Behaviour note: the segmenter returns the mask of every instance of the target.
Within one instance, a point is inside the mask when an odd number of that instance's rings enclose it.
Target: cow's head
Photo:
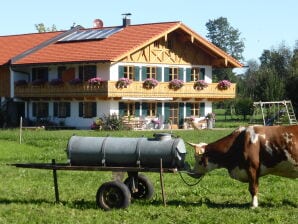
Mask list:
[[[212,165],[214,164],[209,164],[208,160],[208,156],[206,152],[206,148],[207,144],[205,143],[193,144],[195,143],[187,143],[194,147],[195,151],[194,155],[195,157],[196,162],[193,171],[194,172],[201,175],[206,173],[210,171],[215,168],[217,168]]]

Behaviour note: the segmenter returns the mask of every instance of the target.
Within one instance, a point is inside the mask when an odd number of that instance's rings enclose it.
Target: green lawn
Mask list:
[[[298,197],[297,190],[298,184],[297,180],[269,176],[263,177],[260,181],[260,208],[250,209],[250,197],[247,185],[229,178],[225,170],[216,170],[209,174],[197,185],[193,187],[189,187],[183,183],[178,174],[164,174],[167,204],[165,208],[162,201],[159,177],[159,173],[145,173],[153,183],[155,190],[154,199],[147,201],[133,201],[130,207],[125,210],[115,210],[107,212],[97,208],[95,201],[95,195],[98,188],[102,183],[111,180],[111,172],[58,171],[60,195],[60,204],[55,203],[52,175],[52,170],[42,170],[18,168],[6,165],[12,163],[23,163],[36,162],[49,163],[53,158],[60,162],[67,162],[65,151],[66,145],[70,136],[74,134],[86,136],[115,136],[138,137],[144,136],[152,137],[153,131],[127,131],[111,132],[89,131],[23,131],[23,143],[19,144],[18,130],[0,130],[0,223],[100,223],[213,223],[297,223],[298,217]],[[211,142],[230,133],[233,129],[223,130],[182,131],[173,131],[173,134],[180,136],[184,141],[199,142]],[[193,150],[187,145],[188,154],[186,160],[193,164]],[[190,182],[195,182],[192,178],[184,177]]]

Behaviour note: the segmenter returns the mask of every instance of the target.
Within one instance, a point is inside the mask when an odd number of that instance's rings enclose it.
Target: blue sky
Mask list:
[[[246,61],[252,59],[258,60],[264,49],[276,48],[283,42],[289,47],[294,47],[296,39],[298,41],[298,15],[297,11],[298,7],[298,0],[241,0],[215,0],[211,1],[191,0],[178,1],[170,0],[121,0],[117,1],[89,0],[80,1],[68,0],[50,0],[46,1],[38,0],[11,0],[1,2],[0,27],[0,36],[16,34],[31,33],[36,32],[34,24],[44,23],[47,28],[55,24],[58,30],[62,30],[69,29],[74,23],[86,27],[92,27],[92,23],[94,19],[99,18],[104,21],[104,26],[113,26],[122,24],[122,18],[121,14],[128,12],[132,13],[131,19],[133,24],[175,21],[180,21],[202,36],[206,37],[207,32],[205,24],[210,19],[216,19],[222,16],[227,18],[231,25],[240,31],[245,44],[244,56]]]

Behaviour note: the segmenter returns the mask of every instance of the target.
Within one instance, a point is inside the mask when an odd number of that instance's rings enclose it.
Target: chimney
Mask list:
[[[127,17],[131,16],[131,13],[126,13],[122,14],[123,16],[123,27],[127,27],[127,26],[131,25],[131,19]]]
[[[99,19],[95,19],[93,22],[93,28],[102,28],[103,26],[103,21]]]

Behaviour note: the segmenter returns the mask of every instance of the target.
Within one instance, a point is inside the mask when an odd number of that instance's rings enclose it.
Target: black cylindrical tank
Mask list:
[[[160,168],[160,158],[163,162],[163,167],[168,168],[183,168],[186,152],[184,141],[180,138],[172,138],[170,134],[165,133],[154,134],[154,138],[143,138],[107,137],[90,137],[72,136],[68,142],[67,151],[71,166],[72,165],[105,166],[130,167],[137,167]]]

